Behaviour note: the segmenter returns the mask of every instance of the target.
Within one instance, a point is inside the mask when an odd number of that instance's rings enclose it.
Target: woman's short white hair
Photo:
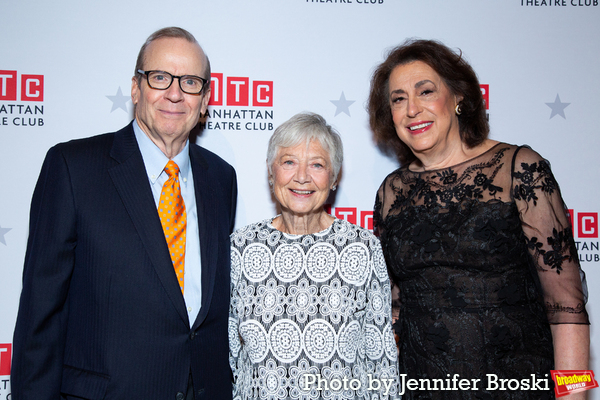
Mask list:
[[[277,128],[271,137],[269,141],[267,153],[267,163],[270,176],[272,173],[272,168],[274,160],[280,148],[293,147],[303,143],[309,143],[313,140],[317,140],[323,148],[329,155],[332,166],[333,176],[334,181],[337,180],[343,161],[343,147],[341,138],[337,131],[328,124],[323,117],[317,114],[308,112],[304,112],[295,115]]]

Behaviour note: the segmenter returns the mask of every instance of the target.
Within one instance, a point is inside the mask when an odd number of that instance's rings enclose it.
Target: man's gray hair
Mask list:
[[[270,176],[272,173],[272,168],[274,160],[280,148],[293,147],[303,143],[310,143],[311,140],[317,140],[323,148],[328,152],[332,166],[333,174],[333,179],[336,181],[343,162],[343,146],[341,138],[335,129],[328,125],[324,118],[317,114],[308,112],[304,112],[295,115],[277,128],[271,137],[269,141],[267,153],[267,163]]]
[[[147,47],[155,40],[163,38],[180,38],[186,40],[191,43],[197,44],[202,49],[195,37],[188,31],[182,28],[176,27],[167,27],[156,31],[150,35],[140,49],[137,59],[134,75],[138,77],[138,83],[142,76],[136,71],[140,70],[144,70],[145,55]],[[206,61],[204,68],[204,78],[210,81],[211,77],[211,71],[209,59],[203,49],[202,51]]]

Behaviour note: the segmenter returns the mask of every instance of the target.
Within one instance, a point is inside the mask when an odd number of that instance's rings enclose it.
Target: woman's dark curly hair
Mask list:
[[[372,77],[368,108],[371,129],[378,144],[386,150],[393,150],[402,165],[410,163],[416,159],[410,148],[398,138],[392,118],[389,90],[389,78],[395,67],[415,61],[421,61],[430,66],[442,79],[453,95],[463,97],[460,102],[461,114],[458,118],[460,135],[462,141],[471,148],[481,144],[489,135],[489,126],[485,110],[485,106],[478,79],[473,69],[462,57],[462,52],[457,54],[440,42],[429,40],[420,40],[410,39],[390,51],[385,61],[377,67]]]

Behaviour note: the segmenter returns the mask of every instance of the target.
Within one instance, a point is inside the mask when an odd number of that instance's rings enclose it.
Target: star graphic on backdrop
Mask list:
[[[343,112],[349,116],[350,116],[349,106],[355,102],[356,101],[347,100],[343,91],[342,92],[340,97],[339,100],[330,100],[336,107],[336,111],[334,117]]]
[[[124,96],[120,87],[119,87],[115,96],[106,96],[107,98],[113,102],[111,113],[115,110],[118,109],[122,109],[126,112],[128,112],[127,105],[127,104],[130,100],[130,96]]]
[[[564,110],[570,103],[562,103],[558,94],[557,95],[554,102],[552,103],[545,103],[546,105],[552,109],[550,117],[550,119],[554,117],[555,115],[559,115],[566,119],[565,115]]]
[[[5,240],[4,237],[5,234],[13,228],[2,228],[0,225],[0,243],[7,245]]]

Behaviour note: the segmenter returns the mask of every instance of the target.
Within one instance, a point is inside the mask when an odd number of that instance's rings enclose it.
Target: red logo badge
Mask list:
[[[44,98],[44,75],[21,74],[20,78],[21,86],[21,101],[32,101],[41,102]],[[17,94],[17,86],[18,76],[17,71],[11,70],[0,70],[0,101],[16,101],[18,97]]]
[[[12,358],[11,349],[11,343],[7,344],[0,344],[0,376],[6,376],[10,375],[11,371],[11,356]]]
[[[247,107],[251,105],[257,107],[273,107],[273,81],[250,81],[250,77],[224,77],[223,73],[211,73],[211,98],[208,105],[215,106],[230,106]]]
[[[362,210],[359,210],[355,207],[336,207],[332,208],[331,204],[325,204],[325,211],[329,214],[333,215],[337,218],[362,227],[373,231],[373,211],[371,210],[366,211]]]
[[[599,386],[594,377],[594,374],[592,370],[551,370],[551,376],[555,383],[555,391],[556,397],[561,397],[573,393],[591,389]]]
[[[480,89],[482,93],[483,98],[485,103],[485,106],[486,110],[489,110],[489,84],[480,84]]]

